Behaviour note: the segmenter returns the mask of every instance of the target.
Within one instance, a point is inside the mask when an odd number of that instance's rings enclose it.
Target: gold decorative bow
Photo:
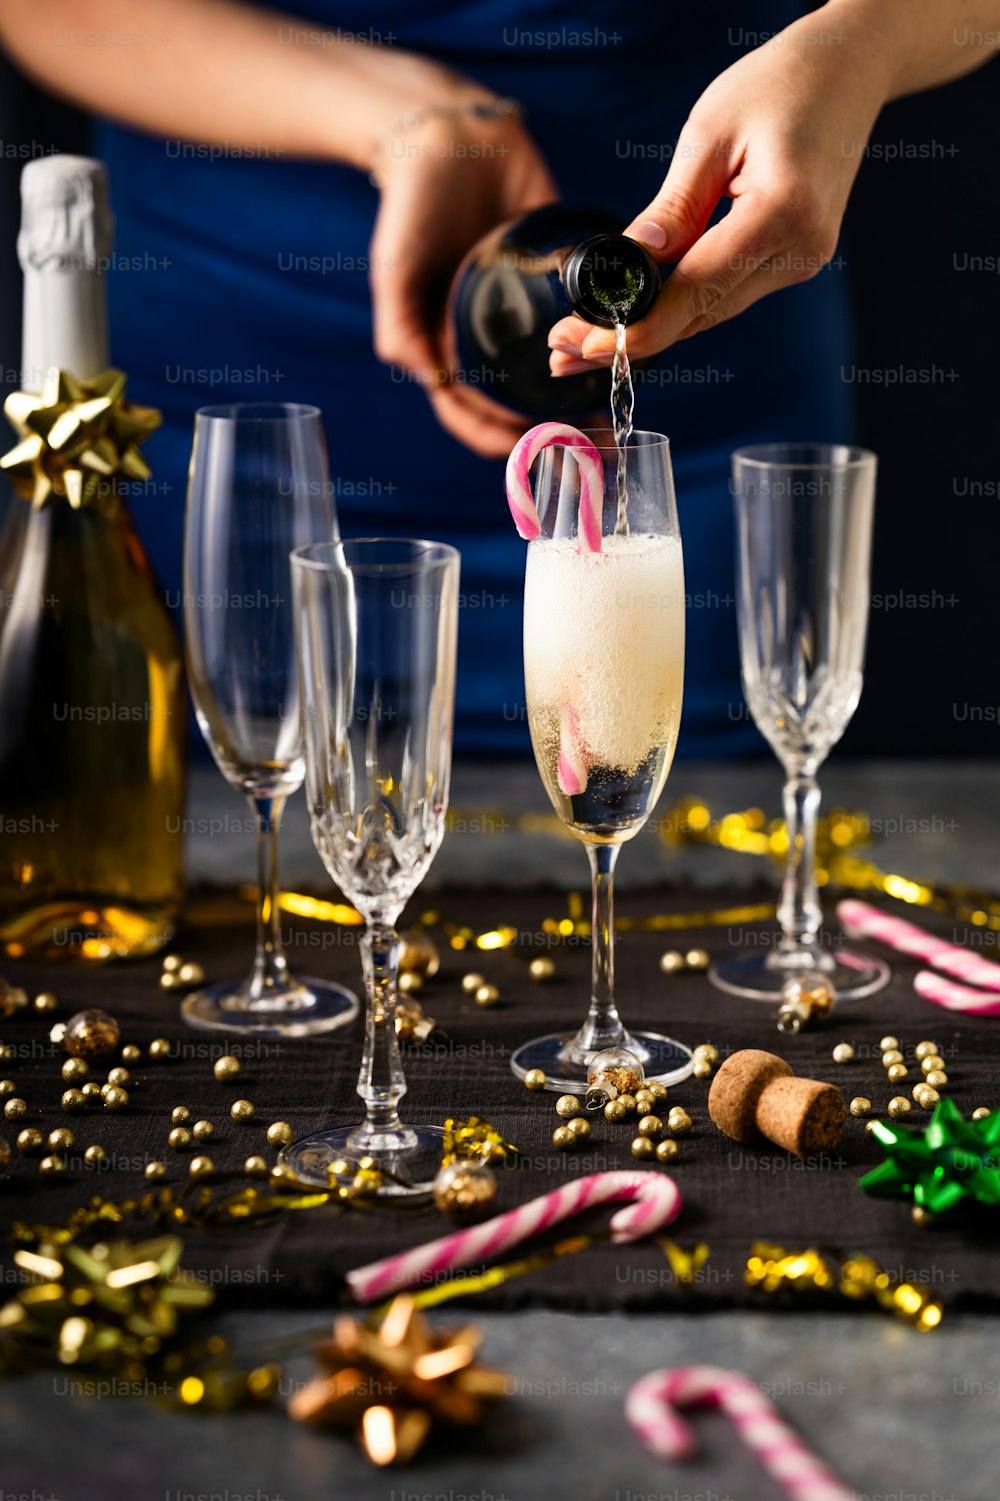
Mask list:
[[[53,367],[48,373],[41,395],[18,390],[7,397],[3,411],[21,440],[0,459],[0,468],[7,473],[18,492],[38,509],[64,498],[74,508],[86,507],[104,492],[114,475],[144,482],[151,472],[138,447],[161,424],[161,414],[154,408],[135,405],[125,401],[126,374],[109,368],[83,383],[64,370]]]

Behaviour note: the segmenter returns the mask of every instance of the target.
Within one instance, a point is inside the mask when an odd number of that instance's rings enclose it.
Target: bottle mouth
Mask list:
[[[564,290],[575,311],[591,323],[605,327],[634,323],[644,317],[653,305],[660,287],[660,273],[648,251],[638,242],[620,234],[599,234],[576,246],[567,259],[562,274]]]

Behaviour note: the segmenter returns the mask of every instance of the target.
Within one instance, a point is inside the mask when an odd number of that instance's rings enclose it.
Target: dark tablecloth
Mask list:
[[[28,1121],[47,1131],[68,1124],[78,1137],[68,1172],[57,1181],[40,1179],[37,1160],[17,1154],[0,1194],[2,1221],[57,1222],[94,1192],[119,1200],[144,1191],[146,1162],[166,1159],[169,1184],[185,1183],[190,1156],[167,1148],[171,1107],[182,1103],[217,1127],[209,1151],[218,1168],[234,1168],[265,1146],[266,1123],[286,1118],[299,1134],[358,1119],[359,1022],[325,1040],[239,1039],[189,1030],[178,1017],[178,998],[161,990],[159,960],[114,968],[59,968],[6,961],[10,981],[57,993],[62,1019],[83,1006],[106,1006],[121,1022],[123,1041],[171,1040],[169,1062],[136,1065],[129,1112],[69,1117],[60,1111],[60,1054],[47,1040],[53,1018],[21,1014],[1,1029],[17,1058],[3,1067],[30,1105]],[[927,1281],[946,1302],[995,1303],[1000,1282],[996,1211],[976,1209],[920,1229],[911,1224],[907,1204],[867,1197],[856,1180],[882,1157],[860,1120],[850,1120],[842,1146],[828,1157],[802,1162],[776,1150],[743,1148],[719,1134],[707,1116],[707,1083],[690,1079],[669,1093],[695,1120],[673,1170],[685,1207],[670,1233],[683,1246],[706,1241],[712,1254],[693,1287],[678,1286],[658,1245],[599,1246],[478,1296],[493,1306],[643,1309],[759,1301],[764,1295],[745,1286],[742,1273],[752,1239],[870,1253],[894,1275]],[[555,1095],[531,1093],[510,1073],[510,1052],[527,1037],[579,1024],[586,1007],[590,948],[577,941],[552,949],[558,976],[545,986],[530,981],[526,964],[545,949],[542,919],[566,915],[563,894],[532,889],[491,898],[458,889],[439,893],[435,903],[446,918],[479,931],[509,922],[520,934],[519,946],[490,953],[442,951],[442,969],[420,998],[449,1034],[448,1045],[404,1050],[408,1089],[402,1111],[408,1119],[440,1123],[448,1114],[484,1116],[521,1149],[515,1166],[501,1172],[497,1208],[511,1207],[581,1174],[636,1165],[628,1149],[634,1129],[594,1116],[592,1141],[572,1155],[551,1148]],[[768,1007],[723,996],[700,974],[662,976],[657,963],[665,946],[731,952],[747,935],[731,928],[698,928],[665,934],[622,932],[618,941],[617,984],[624,1020],[664,1030],[690,1044],[712,1040],[723,1054],[752,1045],[784,1054],[800,1074],[836,1081],[847,1097],[867,1095],[878,1109],[914,1084],[888,1085],[877,1044],[889,1032],[910,1049],[922,1038],[936,1039],[949,1066],[952,1096],[963,1111],[1000,1104],[1000,1022],[974,1022],[932,1007],[912,992],[913,964],[895,956],[891,986],[870,1000],[844,1006],[827,1025],[790,1039],[778,1035]],[[433,1207],[392,1213],[324,1207],[262,1225],[185,1231],[185,1266],[213,1280],[225,1300],[256,1304],[328,1300],[341,1292],[346,1270],[445,1233],[450,1225]],[[290,957],[297,970],[360,985],[356,932],[295,922]],[[238,974],[249,962],[253,930],[228,919],[190,927],[174,946],[215,980]],[[738,905],[750,899],[744,888],[714,894],[658,893],[622,902],[620,915]],[[460,990],[460,977],[474,967],[501,988],[502,1003],[485,1012]],[[244,1061],[238,1088],[215,1082],[211,1063],[226,1051]],[[83,1167],[80,1151],[92,1141],[104,1146],[111,1166],[100,1173]],[[257,1118],[246,1126],[231,1122],[228,1107],[238,1095],[254,1100]],[[834,1065],[831,1049],[843,1039],[855,1044],[856,1061]],[[604,1209],[568,1224],[600,1230],[609,1216]],[[5,1257],[3,1274],[9,1287],[17,1275]],[[137,1239],[147,1232],[137,1223],[122,1229]],[[1,1128],[12,1143],[19,1127],[7,1122]]]

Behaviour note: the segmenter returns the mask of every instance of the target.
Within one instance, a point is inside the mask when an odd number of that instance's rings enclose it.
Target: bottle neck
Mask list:
[[[612,327],[617,323],[630,324],[644,317],[655,301],[660,287],[660,272],[648,251],[638,242],[620,234],[598,234],[578,244],[569,254],[562,268],[562,282],[566,296],[576,313],[597,326]]]
[[[29,265],[23,271],[22,388],[31,392],[40,392],[50,367],[57,366],[84,381],[107,367],[109,362],[105,287],[102,276],[96,269],[47,267],[37,268]]]

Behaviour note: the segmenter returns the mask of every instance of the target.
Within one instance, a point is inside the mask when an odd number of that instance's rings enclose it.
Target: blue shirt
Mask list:
[[[482,460],[439,429],[420,387],[377,361],[372,353],[367,251],[378,195],[363,173],[335,164],[296,161],[263,149],[256,155],[161,139],[103,122],[97,148],[109,166],[118,237],[110,292],[113,360],[130,373],[130,397],[162,408],[165,424],[145,448],[161,491],[133,502],[133,516],[169,596],[179,593],[185,482],[194,411],[211,402],[265,399],[316,402],[323,410],[342,533],[430,536],[457,545],[463,559],[456,748],[463,752],[516,753],[527,749],[520,633],[524,554],[504,501],[503,462]],[[293,7],[321,44],[338,33],[432,55],[523,104],[527,123],[568,202],[601,204],[626,223],[652,199],[664,176],[688,110],[713,77],[798,14],[802,7],[776,0],[744,5],[703,0],[693,7],[662,0],[593,0],[585,7],[562,0],[386,0],[377,11],[363,0],[314,0]],[[635,424],[671,437],[689,598],[685,700],[679,755],[728,754],[761,743],[742,712],[735,620],[729,453],[743,443],[780,439],[842,440],[850,436],[851,409],[840,366],[850,362],[849,304],[842,270],[830,267],[812,281],[767,298],[733,321],[668,349],[652,376],[637,385]]]

